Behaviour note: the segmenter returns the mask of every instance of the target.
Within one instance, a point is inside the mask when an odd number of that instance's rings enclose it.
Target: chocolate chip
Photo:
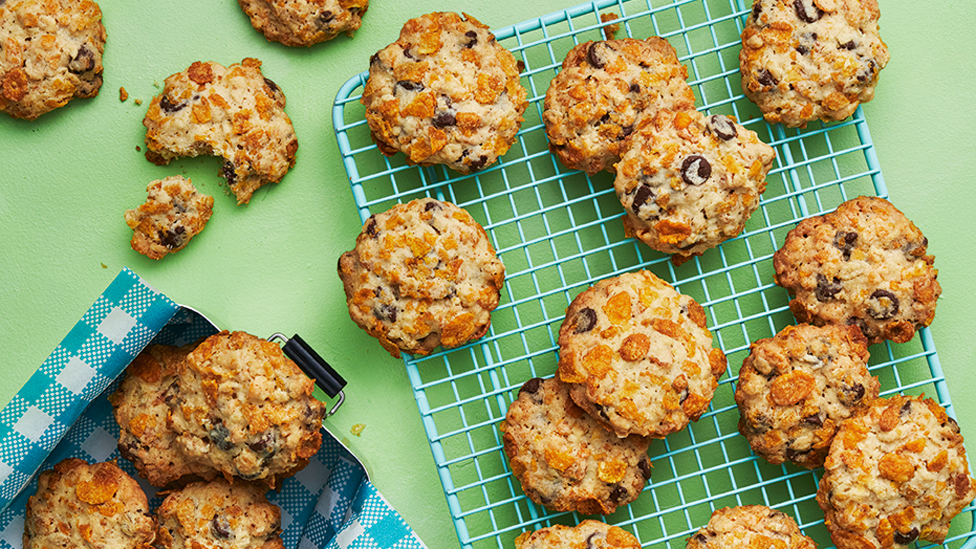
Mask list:
[[[636,83],[631,83],[629,88],[630,92],[635,93],[640,93],[641,89],[639,83],[634,82]]]
[[[378,319],[392,322],[396,322],[398,310],[395,306],[388,304],[381,304],[373,308],[373,313]]]
[[[628,126],[621,127],[621,132],[619,136],[618,135],[618,140],[623,139],[627,137],[633,133],[634,129],[633,124]]]
[[[318,19],[321,24],[325,25],[333,21],[335,17],[332,11],[326,10],[319,15]]]
[[[818,301],[823,302],[835,299],[836,294],[840,292],[843,288],[843,285],[837,277],[832,277],[832,280],[828,280],[823,274],[817,273],[817,287],[815,293]]]
[[[823,419],[819,413],[813,415],[807,416],[802,419],[802,422],[808,424],[813,425],[819,427],[823,427]]]
[[[229,429],[221,423],[218,423],[209,431],[208,436],[211,442],[219,449],[223,451],[228,451],[234,447],[234,443],[229,440],[231,435]]]
[[[681,169],[682,178],[688,185],[703,185],[710,177],[712,172],[712,168],[709,162],[703,156],[697,155],[690,155],[684,159]]]
[[[376,237],[377,231],[375,219],[375,214],[367,220],[364,230],[367,235],[371,237]]]
[[[443,128],[453,126],[456,124],[456,118],[454,114],[448,111],[443,111],[438,113],[433,117],[432,122],[433,126],[440,129]]]
[[[802,55],[807,55],[810,51],[811,50],[807,47],[802,45],[797,45],[795,48],[796,51]]]
[[[586,57],[589,64],[595,68],[599,69],[605,67],[605,61],[601,57],[598,48],[603,47],[601,42],[593,42],[587,50]]]
[[[752,17],[754,20],[758,20],[762,10],[762,4],[761,0],[755,0],[752,7]]]
[[[619,503],[625,501],[629,497],[629,493],[626,489],[619,485],[615,485],[609,496],[612,501]]]
[[[960,428],[956,420],[950,417],[947,418],[947,423],[950,427],[950,428],[954,433],[959,434],[960,432]]]
[[[262,433],[258,439],[248,443],[248,448],[249,448],[256,453],[266,455],[275,453],[277,448],[277,433],[273,430],[267,430]]]
[[[165,229],[160,232],[160,242],[170,250],[181,248],[185,243],[185,227],[179,225],[170,229]]]
[[[598,547],[595,542],[597,538],[602,539],[606,538],[604,534],[600,532],[594,532],[587,537],[586,542],[586,549],[595,549]],[[605,545],[604,543],[600,543],[599,547],[604,547]]]
[[[786,448],[785,454],[788,460],[795,462],[801,459],[805,456],[810,453],[810,450],[798,450],[788,447]]]
[[[96,66],[95,55],[87,45],[82,45],[73,58],[69,61],[68,66],[69,71],[75,74],[79,74],[93,70]]]
[[[652,465],[648,457],[643,455],[641,459],[638,463],[638,467],[642,474],[645,480],[651,479],[651,475]]]
[[[469,163],[469,167],[471,171],[477,171],[485,167],[487,163],[487,156],[481,155],[478,159],[474,160]]]
[[[852,406],[860,401],[864,396],[866,391],[863,385],[859,383],[852,386],[843,385],[841,389],[842,393],[840,396],[842,401],[845,406]]]
[[[640,185],[637,189],[634,195],[632,206],[634,213],[639,215],[639,210],[647,203],[654,200],[654,193],[651,187],[647,185]]]
[[[277,94],[278,93],[280,89],[278,85],[274,82],[268,78],[264,78],[264,81],[273,94]]]
[[[708,539],[705,535],[701,533],[697,533],[694,537],[694,541],[701,545],[707,545],[708,541]],[[758,1],[757,4],[755,5],[758,5]]]
[[[401,80],[396,83],[396,86],[402,87],[404,90],[409,91],[418,92],[424,90],[424,85],[419,82],[408,80]]]
[[[370,67],[379,63],[379,52],[372,54],[369,61]]]
[[[849,232],[842,230],[838,230],[835,234],[833,245],[843,252],[843,256],[845,261],[850,259],[851,253],[858,237],[858,233],[853,231]]]
[[[178,104],[172,103],[165,95],[160,99],[159,106],[162,111],[168,114],[172,114],[181,110],[187,106],[187,102],[182,102]]]
[[[597,315],[594,309],[587,307],[576,312],[572,320],[573,333],[579,334],[587,332],[593,329],[597,322]]]
[[[600,124],[604,124],[610,121],[610,115],[609,113],[605,113],[598,121]]]
[[[523,392],[529,394],[535,394],[540,389],[543,382],[542,378],[531,378],[523,384],[519,392],[520,396]]]
[[[734,122],[727,116],[715,114],[709,117],[709,125],[716,136],[723,140],[728,140],[737,136],[737,131]]]
[[[226,179],[228,185],[234,186],[237,182],[237,176],[235,167],[233,163],[229,161],[225,161],[221,168],[220,175]]]
[[[434,200],[430,200],[425,203],[424,210],[426,212],[434,210],[438,210],[443,209],[441,205],[438,201]]]
[[[862,83],[867,81],[871,79],[875,76],[877,64],[874,60],[868,60],[863,71],[856,76],[857,80]]]
[[[898,313],[899,307],[899,300],[893,293],[887,290],[880,289],[873,292],[867,301],[867,311],[868,315],[877,320],[886,320],[892,318]]]
[[[899,531],[895,531],[893,537],[895,543],[902,545],[906,545],[911,543],[915,541],[919,535],[919,531],[917,527],[913,527],[909,532],[903,533]]]
[[[771,87],[776,85],[778,81],[771,73],[768,69],[763,68],[759,70],[756,76],[756,80],[763,86],[767,86]]]
[[[462,47],[467,48],[473,48],[478,42],[478,36],[475,30],[470,30],[465,33],[465,36],[469,41],[463,44],[462,43]]]
[[[821,10],[809,0],[794,0],[794,8],[798,18],[807,23],[813,23],[823,17],[824,12]]]
[[[899,410],[899,416],[902,417],[907,416],[905,415],[910,414],[912,406],[912,400],[907,400],[902,406]]]
[[[221,539],[229,539],[233,537],[233,532],[231,529],[230,524],[228,519],[221,515],[216,515],[212,520],[210,524],[211,531],[214,537]]]
[[[847,42],[842,44],[838,43],[838,48],[850,51],[855,49],[857,47],[855,42],[853,41],[855,40],[851,40]]]

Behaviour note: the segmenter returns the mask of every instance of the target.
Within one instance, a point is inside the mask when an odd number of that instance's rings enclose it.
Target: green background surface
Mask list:
[[[395,40],[406,19],[435,10],[466,11],[496,29],[573,5],[559,0],[468,2],[457,0],[374,0],[358,34],[308,48],[289,48],[264,40],[233,0],[171,0],[166,3],[100,0],[108,33],[103,92],[93,100],[77,100],[30,123],[0,115],[0,328],[0,403],[7,403],[124,265],[174,300],[201,310],[222,327],[266,336],[276,332],[299,333],[349,380],[346,405],[326,425],[366,463],[374,483],[431,548],[456,547],[458,542],[402,362],[392,358],[349,319],[335,265],[340,254],[353,246],[360,224],[331,126],[331,105],[344,81],[367,68],[370,55]],[[976,172],[974,42],[976,2],[949,0],[937,4],[899,1],[882,2],[881,34],[892,52],[874,100],[864,108],[891,199],[928,236],[943,290],[932,330],[964,436],[976,440],[976,415],[972,313],[976,306],[972,234],[976,233],[976,202],[972,190]],[[220,161],[211,157],[176,161],[166,168],[153,165],[136,148],[144,145],[142,119],[150,99],[161,91],[163,79],[201,59],[228,65],[246,57],[260,58],[265,74],[283,89],[300,143],[297,163],[280,185],[260,190],[246,207],[237,207],[217,174]],[[202,191],[215,196],[214,215],[206,230],[184,250],[157,263],[131,251],[122,212],[143,203],[148,182],[174,174],[189,176]],[[360,437],[349,433],[354,424],[366,425]],[[119,86],[128,89],[129,101],[119,102]]]

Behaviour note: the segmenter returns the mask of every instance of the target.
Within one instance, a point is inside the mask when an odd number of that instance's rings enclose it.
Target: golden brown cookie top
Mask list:
[[[309,46],[332,39],[342,33],[352,36],[361,26],[362,18],[368,7],[368,0],[293,0],[286,2],[276,2],[272,0],[237,0],[241,7],[248,16],[253,27],[264,34],[269,41],[276,41],[289,46]]]

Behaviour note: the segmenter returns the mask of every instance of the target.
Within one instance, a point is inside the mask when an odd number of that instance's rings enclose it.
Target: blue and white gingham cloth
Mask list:
[[[124,368],[151,342],[183,345],[215,332],[215,327],[191,309],[180,307],[129,270],[124,268],[22,389],[0,413],[0,549],[21,548],[26,499],[37,490],[37,473],[68,457],[77,457],[90,462],[114,460],[134,478],[138,478],[132,464],[120,457],[117,447],[119,430],[106,397],[114,391]],[[362,464],[324,428],[322,447],[306,468],[282,483],[280,492],[268,492],[268,499],[281,508],[282,538],[286,547],[297,549],[426,549],[423,543],[369,481]],[[161,501],[153,487],[139,479],[154,509]]]

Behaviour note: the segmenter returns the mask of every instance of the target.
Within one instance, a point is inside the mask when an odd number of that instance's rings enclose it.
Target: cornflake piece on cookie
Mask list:
[[[629,137],[635,130],[643,117],[652,116],[660,109],[679,110],[694,109],[695,99],[690,86],[686,83],[687,71],[677,58],[674,48],[663,38],[651,37],[644,40],[626,39],[589,42],[578,45],[568,52],[562,64],[562,69],[553,80],[546,93],[543,116],[550,149],[566,167],[594,174],[603,170],[614,171],[614,166],[626,149]]]
[[[451,203],[425,198],[394,206],[388,211],[373,215],[365,223],[353,249],[339,257],[338,273],[342,281],[351,318],[396,358],[402,352],[421,355],[428,355],[437,347],[452,348],[483,336],[489,328],[492,312],[498,305],[505,270],[482,227],[466,211]]]
[[[176,443],[184,454],[196,462],[221,471],[228,478],[239,477],[245,480],[259,481],[272,488],[307,465],[309,458],[317,452],[321,443],[321,424],[326,407],[313,396],[314,384],[295,363],[286,357],[278,345],[245,333],[224,331],[207,338],[178,364],[177,382],[179,389],[169,402],[172,428],[176,434]]]
[[[772,464],[778,464],[788,461],[810,469],[822,466],[834,436],[841,423],[856,413],[865,403],[877,397],[880,387],[878,379],[870,375],[867,368],[867,339],[856,326],[833,326],[817,327],[801,324],[787,327],[773,337],[754,342],[738,374],[735,397],[741,416],[738,429],[748,440],[753,450]]]
[[[253,27],[264,34],[268,40],[279,42],[288,46],[309,46],[332,39],[344,32],[351,37],[362,24],[362,17],[368,9],[368,0],[290,0],[286,1],[262,0],[237,0],[241,7],[248,16]]]
[[[740,234],[751,215],[759,206],[760,196],[766,187],[765,177],[772,165],[776,151],[758,139],[757,134],[736,123],[733,118],[719,114],[707,116],[694,110],[678,111],[660,110],[654,115],[643,119],[641,125],[630,138],[630,144],[616,168],[615,191],[627,214],[623,221],[626,234],[640,240],[652,248],[672,255],[672,261],[678,265]]]
[[[509,408],[502,426],[504,449],[512,469],[527,496],[535,502],[557,511],[576,511],[582,514],[611,514],[619,507],[636,500],[651,474],[651,464],[646,452],[651,439],[634,435],[621,439],[574,404],[569,395],[569,388],[556,378],[532,378],[523,385],[516,399]]]
[[[156,512],[159,528],[157,547],[164,549],[192,549],[203,548],[226,549],[283,549],[284,545],[280,537],[281,527],[281,511],[279,507],[269,502],[265,495],[267,486],[237,481],[232,484],[221,479],[210,483],[198,482],[169,493]]]
[[[63,106],[75,97],[90,98],[97,96],[103,81],[102,57],[107,33],[102,23],[102,14],[97,3],[90,0],[18,0],[0,3],[0,110],[16,118],[32,120],[45,113]]]
[[[465,13],[463,17],[451,12],[436,12],[406,21],[398,40],[375,54],[370,58],[369,77],[360,102],[367,108],[365,116],[380,151],[388,156],[402,151],[411,164],[426,165],[443,164],[463,174],[479,171],[491,165],[510,148],[520,127],[527,104],[527,92],[520,82],[518,65],[510,52],[497,43],[488,27]]]
[[[712,515],[707,525],[689,538],[686,545],[687,549],[736,549],[745,548],[816,549],[816,543],[810,538],[802,534],[796,522],[784,513],[759,504],[718,509]]]
[[[825,515],[826,527],[838,549],[864,549],[915,546],[915,542],[943,543],[949,529],[951,520],[976,497],[976,481],[971,477],[959,427],[938,403],[924,396],[897,396],[875,399],[857,415],[843,423],[830,448],[816,498]]]
[[[569,548],[606,549],[637,549],[641,547],[639,541],[630,533],[616,526],[612,526],[597,520],[588,519],[581,522],[577,526],[572,527],[559,524],[539,529],[532,532],[524,532],[517,537],[514,543],[516,549],[564,549]]]
[[[794,296],[788,305],[798,321],[817,325],[844,324],[859,326],[872,345],[886,340],[902,343],[911,340],[917,329],[931,324],[941,291],[932,255],[926,254],[928,242],[919,229],[888,201],[883,198],[862,196],[843,203],[834,212],[805,219],[787,234],[784,244],[773,256],[775,282]]]
[[[148,197],[146,203],[133,210],[126,210],[125,215],[126,223],[134,232],[131,242],[132,249],[152,259],[160,259],[185,247],[193,237],[202,231],[212,214],[213,196],[199,194],[191,181],[180,176],[172,176],[164,179],[154,181],[147,186]]]
[[[78,458],[68,458],[56,464],[53,469],[42,472],[38,479],[37,492],[28,499],[24,524],[23,549],[43,549],[53,547],[93,547],[96,540],[98,546],[125,549],[150,549],[155,538],[157,526],[150,515],[147,498],[138,483],[112,462],[89,464]]]
[[[187,70],[167,77],[162,94],[153,98],[143,122],[146,129],[146,158],[155,164],[165,165],[175,158],[185,156],[212,155],[221,157],[224,162],[219,172],[236,196],[239,204],[246,204],[257,189],[266,184],[279,182],[294,164],[298,143],[291,120],[284,111],[286,101],[280,87],[262,75],[260,60],[246,58],[240,63],[226,67],[213,62],[195,62]]]
[[[575,403],[623,437],[633,434],[660,438],[684,428],[703,414],[714,396],[718,378],[725,372],[727,364],[724,353],[713,344],[703,308],[690,297],[682,294],[649,271],[638,271],[603,280],[578,295],[569,306],[559,332],[559,358],[558,377],[570,386],[570,393]]]
[[[889,53],[878,32],[879,10],[877,0],[754,0],[751,13],[741,36],[742,46],[739,56],[742,88],[747,97],[757,104],[767,121],[793,127],[805,127],[807,122],[819,119],[826,121],[841,120],[851,115],[860,104],[872,100],[880,72],[889,61]]]

